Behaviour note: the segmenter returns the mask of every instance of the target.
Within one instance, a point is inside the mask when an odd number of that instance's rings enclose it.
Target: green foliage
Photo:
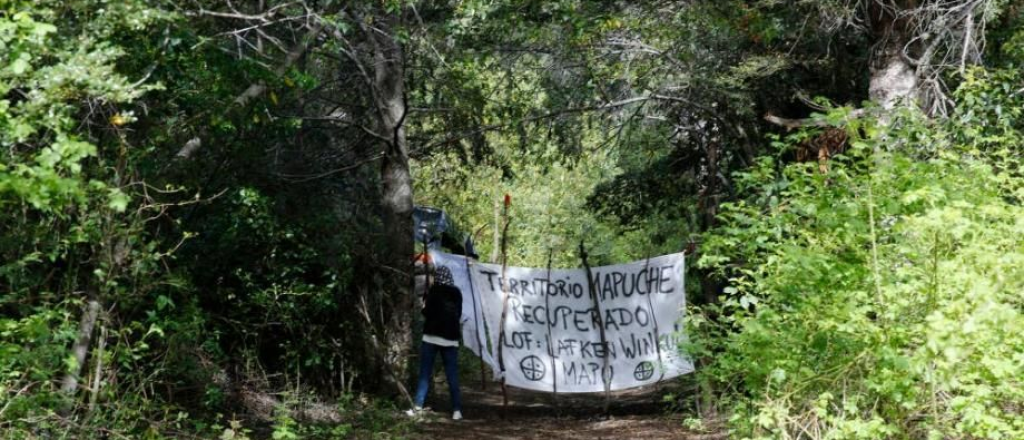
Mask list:
[[[573,267],[579,265],[578,242],[584,240],[596,265],[679,251],[682,240],[671,239],[687,235],[690,219],[680,213],[687,208],[662,191],[676,183],[669,166],[655,171],[643,168],[649,164],[669,162],[666,130],[628,127],[626,112],[612,114],[559,112],[589,103],[598,92],[592,88],[601,81],[612,79],[591,71],[567,73],[580,76],[578,84],[565,84],[551,72],[551,60],[544,56],[524,55],[511,67],[498,57],[474,52],[463,59],[451,61],[444,80],[458,83],[463,94],[457,98],[442,94],[443,102],[434,102],[433,93],[422,97],[428,104],[473,110],[472,124],[499,128],[460,139],[413,163],[416,202],[443,208],[472,232],[482,259],[489,260],[495,251],[496,216],[505,193],[511,197],[508,253],[510,264],[546,267],[550,253],[554,267]],[[425,118],[417,129],[427,135],[437,130],[447,137],[457,132],[447,117]],[[658,185],[657,194],[610,185],[614,178],[627,174],[638,179],[638,185]],[[520,36],[534,42],[545,40],[541,35]],[[545,17],[552,12],[545,7],[533,12]],[[517,16],[514,20],[538,19],[529,15]],[[614,68],[602,63],[594,69]],[[496,20],[486,26],[507,24]],[[630,215],[613,215],[628,210]],[[499,8],[493,14],[505,13]]]
[[[0,369],[0,429],[16,432],[36,425],[44,429],[60,425],[52,410],[67,406],[78,398],[57,393],[58,378],[82,368],[67,349],[78,337],[78,314],[88,293],[133,307],[140,304],[127,290],[144,296],[161,277],[155,266],[160,257],[153,243],[140,233],[142,225],[137,216],[124,214],[133,203],[131,189],[124,177],[132,161],[121,127],[134,121],[130,106],[157,85],[144,85],[117,71],[116,64],[126,54],[112,35],[123,27],[110,24],[130,22],[129,31],[157,23],[167,17],[136,2],[124,2],[119,6],[103,10],[96,2],[13,2],[0,3],[0,145],[5,150],[0,166],[0,206],[5,214],[0,218],[0,304],[0,352],[4,353]],[[116,331],[117,341],[125,341],[94,357],[100,362],[134,365],[144,357],[154,329],[146,319],[140,319]],[[81,9],[99,10],[88,19],[72,20]],[[92,129],[116,133],[108,137],[93,136]],[[94,398],[111,394],[97,388]]]
[[[272,440],[298,440],[300,437],[296,431],[297,429],[297,423],[282,410],[275,418],[275,422],[273,427]]]
[[[494,246],[491,238],[494,231],[494,214],[505,193],[510,195],[512,202],[508,252],[510,263],[519,265],[547,266],[548,251],[553,251],[553,264],[570,266],[578,264],[575,248],[580,239],[586,239],[588,246],[607,246],[606,237],[599,232],[600,224],[586,209],[586,196],[597,181],[611,170],[602,169],[601,155],[595,155],[593,161],[585,160],[571,164],[548,158],[519,162],[511,166],[514,178],[502,179],[500,168],[482,165],[455,170],[442,168],[454,162],[451,158],[439,157],[418,167],[419,201],[450,210],[457,218],[467,222],[473,231],[481,230],[477,237],[481,254],[487,259]]]
[[[237,345],[250,360],[262,366],[293,372],[302,370],[310,379],[320,376],[337,377],[348,353],[339,349],[339,344],[356,346],[359,342],[353,335],[351,323],[336,317],[344,313],[342,297],[354,270],[343,241],[329,240],[327,234],[311,237],[311,226],[326,227],[328,218],[310,219],[306,227],[300,227],[278,217],[269,197],[254,188],[241,188],[227,198],[181,250],[182,254],[196,258],[203,262],[191,272],[195,283],[212,287],[201,295],[205,308],[237,324],[219,332],[220,344]],[[325,255],[327,251],[339,253],[331,258]],[[293,344],[297,340],[306,341],[302,344]]]
[[[1023,397],[1021,291],[1024,286],[1024,225],[1021,207],[1003,198],[1005,178],[989,163],[974,158],[972,145],[962,145],[922,159],[910,155],[942,140],[958,139],[964,127],[951,123],[949,129],[920,127],[911,117],[894,121],[891,128],[867,128],[877,135],[854,142],[851,153],[832,162],[828,175],[819,174],[809,165],[795,164],[778,167],[769,157],[737,178],[741,191],[752,196],[723,207],[723,225],[706,238],[701,264],[730,279],[716,323],[697,316],[691,323],[702,344],[695,349],[716,356],[704,376],[740,393],[728,393],[735,407],[732,421],[739,437],[780,438],[812,434],[813,438],[1018,438],[1024,435],[1024,422],[1015,406]],[[894,138],[904,143],[898,151],[886,150]]]
[[[60,401],[59,396],[47,393],[29,393],[31,386],[35,383],[48,380],[53,371],[63,371],[62,367],[67,360],[67,354],[63,348],[75,337],[73,324],[68,317],[54,310],[44,310],[18,319],[0,318],[0,370],[3,376],[0,380],[0,392],[5,410],[2,415],[6,418],[29,413],[35,408],[52,406]]]
[[[968,72],[955,94],[960,103],[952,119],[959,127],[953,131],[954,138],[958,144],[963,146],[964,152],[972,157],[982,159],[993,165],[1007,192],[1019,203],[1024,199],[1024,188],[1020,159],[1024,152],[1024,95],[1020,91],[1024,84],[1024,77],[1016,67],[998,69],[974,69]]]
[[[8,12],[0,22],[0,78],[0,106],[0,145],[7,147],[19,146],[0,166],[0,205],[10,209],[12,204],[26,202],[34,208],[53,212],[69,204],[85,204],[90,195],[101,198],[109,192],[111,207],[125,209],[124,195],[117,188],[108,190],[107,183],[95,176],[82,175],[82,161],[97,155],[97,146],[79,137],[75,114],[86,100],[97,105],[110,106],[131,102],[153,87],[134,84],[126,77],[115,72],[114,64],[124,52],[108,42],[96,41],[97,36],[87,31],[80,34],[81,43],[73,47],[66,47],[55,25],[44,20],[54,12],[48,2],[28,9],[29,2],[15,2],[8,5]],[[126,124],[130,117],[120,116]]]
[[[219,438],[219,440],[248,440],[250,439],[249,435],[251,430],[244,428],[242,422],[235,420],[231,420],[228,427],[224,429]]]

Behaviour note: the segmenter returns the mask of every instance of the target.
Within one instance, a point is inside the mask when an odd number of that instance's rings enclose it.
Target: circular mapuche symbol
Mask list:
[[[521,360],[520,365],[521,370],[525,378],[531,381],[539,381],[545,377],[545,365],[538,356],[531,355]]]
[[[636,380],[640,381],[644,381],[649,380],[653,376],[654,372],[654,367],[652,363],[648,361],[641,361],[635,368],[633,373]]]

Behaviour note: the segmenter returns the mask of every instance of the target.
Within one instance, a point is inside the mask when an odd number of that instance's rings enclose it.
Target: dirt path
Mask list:
[[[723,439],[725,435],[692,432],[682,426],[681,417],[667,414],[661,400],[667,389],[651,388],[612,393],[612,403],[607,417],[602,416],[603,394],[559,395],[557,403],[551,394],[531,392],[509,388],[510,400],[506,419],[502,419],[502,398],[499,385],[491,383],[486,392],[480,391],[478,383],[463,388],[464,421],[452,421],[446,385],[440,384],[428,404],[434,408],[425,421],[417,425],[416,439],[493,439],[498,440],[541,439],[545,440],[572,439],[598,440],[603,439],[669,439],[702,440]]]

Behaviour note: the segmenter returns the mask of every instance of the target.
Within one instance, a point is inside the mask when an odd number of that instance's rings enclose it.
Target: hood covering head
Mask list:
[[[449,268],[445,266],[437,266],[435,270],[434,278],[435,284],[450,286],[454,286],[453,276]]]

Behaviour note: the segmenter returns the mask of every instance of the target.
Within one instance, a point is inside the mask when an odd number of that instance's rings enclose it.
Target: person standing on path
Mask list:
[[[429,284],[422,312],[425,318],[420,355],[420,365],[417,389],[414,398],[414,408],[406,412],[412,417],[422,411],[432,376],[435,357],[439,352],[441,355],[453,405],[453,420],[462,420],[461,395],[458,382],[458,366],[457,362],[459,342],[461,333],[462,299],[461,291],[454,285],[452,273],[447,267],[438,266],[434,272],[434,282]]]

